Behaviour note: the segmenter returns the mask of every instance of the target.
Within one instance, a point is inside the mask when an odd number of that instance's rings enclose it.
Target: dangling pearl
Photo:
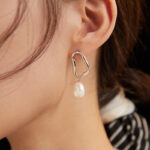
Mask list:
[[[84,96],[85,95],[85,91],[84,86],[81,82],[78,81],[75,85],[74,96],[78,98],[80,98]]]

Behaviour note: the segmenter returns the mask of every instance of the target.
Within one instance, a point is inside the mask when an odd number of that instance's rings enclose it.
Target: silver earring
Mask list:
[[[85,90],[84,86],[80,81],[80,79],[84,77],[88,74],[90,70],[89,71],[90,67],[86,58],[83,53],[84,52],[82,52],[78,50],[76,51],[72,54],[72,56],[73,70],[74,74],[77,79],[77,81],[75,85],[74,94],[75,97],[80,98],[84,96],[85,94]],[[84,62],[87,68],[87,71],[84,72],[79,76],[76,71],[76,61],[74,57],[76,54],[80,54],[81,55]]]

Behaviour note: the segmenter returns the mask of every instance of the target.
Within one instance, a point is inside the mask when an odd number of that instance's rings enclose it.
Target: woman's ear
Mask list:
[[[74,33],[73,38],[73,43],[75,44],[75,48],[78,49],[79,49],[88,55],[88,54],[92,52],[92,50],[96,50],[98,48],[107,41],[113,31],[116,22],[117,12],[117,8],[115,0],[80,0],[80,5],[78,5],[80,11],[81,17],[81,22],[80,29],[76,32]]]

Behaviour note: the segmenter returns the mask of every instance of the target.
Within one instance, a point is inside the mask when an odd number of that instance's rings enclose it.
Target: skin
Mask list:
[[[101,46],[108,40],[115,26],[117,11],[115,0],[77,0],[64,3],[61,12],[61,17],[58,24],[58,28],[45,54],[23,71],[9,79],[0,82],[0,139],[7,137],[11,145],[12,150],[51,150],[49,149],[58,150],[98,150],[103,149],[108,150],[112,150],[113,148],[106,135],[98,106],[97,85],[96,55],[99,51]],[[22,24],[17,29],[13,35],[1,49],[0,58],[0,73],[10,70],[12,68],[33,52],[41,37],[43,21],[42,12],[42,4],[41,0],[28,0],[28,9],[29,13]],[[88,60],[90,67],[90,73],[80,81],[84,84],[86,93],[84,97],[79,99],[74,97],[73,93],[74,89],[74,85],[77,81],[73,73],[71,55],[75,50],[81,50]],[[0,28],[0,34],[7,27],[14,16],[17,4],[17,0],[10,1],[8,0],[0,0],[0,13],[1,17]],[[82,61],[81,57],[76,57],[78,64],[78,71],[82,73],[84,65]],[[87,14],[86,8],[91,8],[91,13],[90,18]]]

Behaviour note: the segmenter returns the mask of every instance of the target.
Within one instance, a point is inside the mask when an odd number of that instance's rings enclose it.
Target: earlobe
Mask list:
[[[81,28],[77,35],[74,35],[77,37],[75,37],[78,47],[79,48],[87,54],[88,54],[93,50],[99,48],[102,44],[106,42],[110,36],[114,28],[116,20],[117,14],[117,9],[115,0],[82,0],[82,8],[81,12],[82,22]]]

